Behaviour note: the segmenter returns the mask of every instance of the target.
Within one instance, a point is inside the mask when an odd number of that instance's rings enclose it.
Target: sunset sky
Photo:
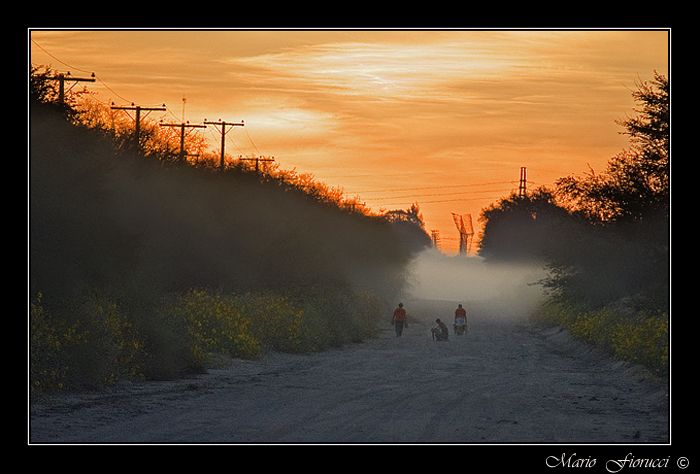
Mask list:
[[[30,31],[30,57],[32,65],[46,65],[81,76],[94,72],[100,80],[87,86],[104,102],[150,106],[165,103],[170,112],[150,114],[149,119],[181,120],[185,96],[185,119],[195,123],[207,120],[245,121],[246,126],[232,129],[226,148],[233,155],[257,153],[274,156],[283,168],[312,173],[328,185],[341,186],[350,196],[358,194],[373,210],[403,208],[419,202],[428,228],[441,231],[443,252],[456,253],[458,236],[450,212],[472,214],[476,228],[480,210],[517,187],[520,166],[527,166],[529,186],[550,185],[561,176],[585,173],[589,165],[600,172],[609,158],[628,144],[615,121],[633,113],[635,82],[652,79],[654,69],[668,75],[668,31],[445,31]],[[212,151],[218,151],[218,133],[212,129],[202,132],[212,141]]]

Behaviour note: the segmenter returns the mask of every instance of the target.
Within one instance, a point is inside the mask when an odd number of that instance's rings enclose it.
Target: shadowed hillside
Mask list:
[[[430,240],[419,227],[407,229],[407,224],[344,209],[286,181],[235,168],[222,173],[210,169],[164,163],[115,145],[109,133],[71,124],[57,108],[35,102],[31,108],[30,278],[32,329],[32,373],[36,389],[104,382],[120,378],[124,372],[159,377],[202,366],[209,352],[227,351],[234,355],[254,356],[264,346],[295,351],[318,350],[371,335],[374,322],[403,284],[403,268],[413,253]],[[83,365],[101,351],[94,364],[107,364],[111,367],[76,368],[69,363]],[[283,318],[273,325],[264,322],[272,317]]]

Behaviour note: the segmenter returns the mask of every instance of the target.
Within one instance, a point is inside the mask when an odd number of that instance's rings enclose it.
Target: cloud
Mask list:
[[[139,103],[166,103],[179,118],[182,96],[187,96],[187,118],[194,121],[204,119],[246,120],[246,128],[263,154],[274,154],[283,166],[313,172],[331,184],[380,189],[389,176],[407,172],[405,181],[438,183],[516,179],[519,166],[530,165],[541,181],[583,170],[589,162],[597,168],[627,143],[614,121],[632,112],[634,103],[630,93],[638,79],[650,79],[653,69],[667,73],[667,33],[662,31],[298,31],[131,32],[86,31],[80,32],[36,32],[39,42],[68,63],[94,71],[122,95]],[[458,204],[430,205],[429,221],[438,211],[449,217],[448,209]],[[244,132],[237,129],[231,139],[246,141]],[[95,83],[94,88],[109,97],[110,92]],[[479,212],[468,203],[462,204],[474,214]],[[214,135],[211,148],[219,149]]]

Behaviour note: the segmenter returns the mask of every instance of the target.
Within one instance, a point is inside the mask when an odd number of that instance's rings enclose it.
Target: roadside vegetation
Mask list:
[[[30,322],[30,377],[33,396],[55,390],[99,387],[125,379],[164,379],[204,370],[218,354],[253,359],[269,350],[293,352],[318,351],[370,338],[404,283],[404,267],[414,254],[430,244],[417,207],[380,214],[372,213],[356,199],[345,199],[341,189],[331,188],[309,176],[273,166],[257,169],[232,159],[221,172],[215,157],[198,138],[187,139],[188,152],[199,155],[182,163],[179,159],[179,140],[170,130],[143,122],[140,143],[133,142],[133,128],[85,92],[69,93],[65,104],[59,104],[49,69],[35,68],[31,75],[30,234],[30,273],[28,310]]]
[[[670,164],[669,83],[666,77],[656,73],[652,81],[640,83],[633,95],[638,105],[634,115],[618,122],[629,139],[629,147],[610,159],[605,171],[598,173],[593,170],[583,176],[570,176],[559,179],[554,189],[540,188],[525,197],[509,196],[483,211],[484,231],[480,254],[490,260],[514,260],[537,262],[547,267],[549,275],[542,283],[548,291],[548,301],[532,315],[536,321],[563,326],[574,335],[603,349],[621,359],[641,364],[658,374],[668,374],[669,347],[670,267]]]

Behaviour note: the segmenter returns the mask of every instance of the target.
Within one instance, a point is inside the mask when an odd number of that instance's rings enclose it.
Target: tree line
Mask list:
[[[629,137],[629,146],[611,158],[603,172],[590,171],[582,176],[568,176],[558,179],[553,188],[541,187],[524,197],[512,195],[485,209],[481,216],[484,226],[480,254],[490,260],[521,260],[539,262],[547,267],[550,275],[542,282],[549,293],[549,303],[540,311],[545,319],[564,324],[583,337],[660,370],[664,369],[667,359],[668,343],[670,223],[670,85],[666,76],[656,73],[652,80],[639,83],[633,94],[637,106],[633,116],[619,121],[623,133]],[[636,337],[644,347],[631,348],[629,339]],[[654,361],[643,361],[648,353],[654,353]]]
[[[165,378],[204,369],[215,354],[255,358],[265,350],[316,351],[369,337],[404,284],[404,268],[414,253],[430,244],[417,212],[374,214],[309,176],[272,168],[261,174],[242,166],[229,166],[223,173],[209,165],[167,159],[158,151],[165,148],[156,130],[137,148],[120,131],[86,121],[78,94],[69,95],[65,104],[57,104],[49,73],[38,71],[30,77],[30,270],[31,386],[34,395],[57,389],[100,386],[124,378]]]

